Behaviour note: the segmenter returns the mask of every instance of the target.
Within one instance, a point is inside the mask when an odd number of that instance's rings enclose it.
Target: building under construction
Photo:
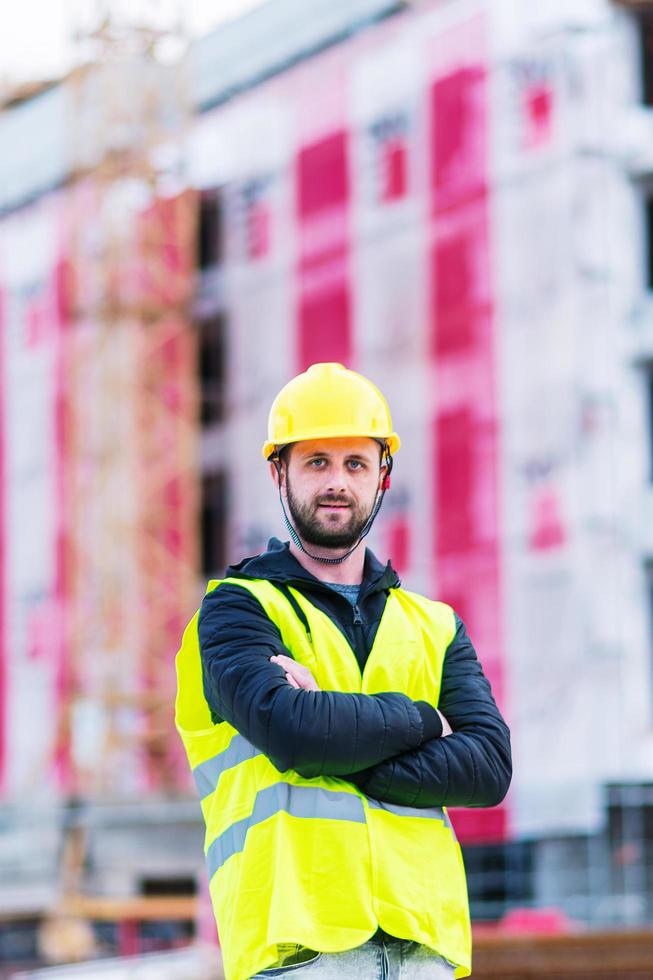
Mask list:
[[[187,911],[121,914],[116,904],[154,896],[185,898],[202,889],[201,820],[173,726],[174,653],[208,579],[284,529],[259,451],[271,398],[289,378],[314,360],[338,360],[369,375],[387,395],[403,445],[370,545],[394,564],[406,586],[451,603],[465,620],[513,733],[515,777],[507,802],[491,811],[451,811],[468,866],[473,915],[478,923],[534,923],[547,928],[646,926],[653,921],[653,66],[653,5],[592,0],[527,5],[515,0],[348,0],[272,0],[192,45],[187,60],[171,65],[159,54],[178,34],[103,23],[85,42],[91,56],[65,80],[7,103],[0,116],[0,820],[0,962],[36,959],[61,898],[87,896],[96,945],[128,952],[184,942],[194,932]]]

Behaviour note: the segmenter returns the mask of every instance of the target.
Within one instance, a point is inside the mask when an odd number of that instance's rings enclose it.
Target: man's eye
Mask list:
[[[326,461],[322,458],[317,458],[309,460],[308,465],[312,467],[321,467]]]
[[[363,464],[361,461],[355,460],[350,460],[349,463],[350,468],[354,469],[358,469],[363,468]]]

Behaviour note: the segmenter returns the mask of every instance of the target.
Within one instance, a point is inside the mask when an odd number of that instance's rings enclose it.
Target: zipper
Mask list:
[[[364,623],[358,603],[353,605],[353,624],[355,628],[354,635],[355,647],[354,651],[357,663],[362,677],[363,667],[367,659],[367,653],[363,630]]]
[[[340,602],[353,611],[354,641],[353,648],[345,633],[345,638],[350,648],[359,671],[362,677],[364,669],[361,664],[366,665],[368,657],[371,652],[366,647],[363,629],[365,624],[359,604],[361,596],[359,594],[359,602],[353,605],[343,596],[339,595],[324,585],[320,591],[328,592],[331,597],[335,595]],[[300,590],[306,583],[302,580],[293,580],[292,583],[284,583],[284,587],[274,583],[285,595],[290,585]],[[312,639],[307,620],[305,626],[308,638],[312,645]],[[295,607],[296,601],[291,593],[287,598],[293,598],[292,606]],[[340,631],[338,626],[334,621],[333,626]]]

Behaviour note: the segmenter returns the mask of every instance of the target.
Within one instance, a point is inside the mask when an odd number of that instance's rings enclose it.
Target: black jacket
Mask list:
[[[438,708],[451,724],[454,734],[443,739],[440,719],[433,707],[394,692],[371,695],[295,689],[287,683],[283,669],[270,662],[271,655],[290,652],[283,646],[279,631],[250,592],[235,585],[223,585],[203,598],[198,627],[205,695],[215,720],[225,719],[271,760],[281,772],[292,768],[304,776],[330,775],[348,779],[370,797],[390,803],[420,807],[440,805],[491,806],[501,802],[512,779],[509,731],[496,705],[462,620],[456,616],[457,631],[445,654]],[[390,588],[401,584],[389,562],[385,567],[366,549],[364,572],[357,608],[303,568],[285,545],[273,538],[267,552],[226,569],[229,578],[264,578],[283,588],[297,588],[338,626],[356,654],[361,670],[372,646]]]

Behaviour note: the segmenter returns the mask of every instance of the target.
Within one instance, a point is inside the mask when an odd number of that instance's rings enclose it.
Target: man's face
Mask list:
[[[378,442],[370,438],[339,438],[305,441],[292,445],[286,453],[282,471],[282,490],[285,494],[293,523],[302,540],[310,545],[338,549],[352,547],[357,541],[372,511],[381,480],[387,468],[380,465],[381,450]]]

